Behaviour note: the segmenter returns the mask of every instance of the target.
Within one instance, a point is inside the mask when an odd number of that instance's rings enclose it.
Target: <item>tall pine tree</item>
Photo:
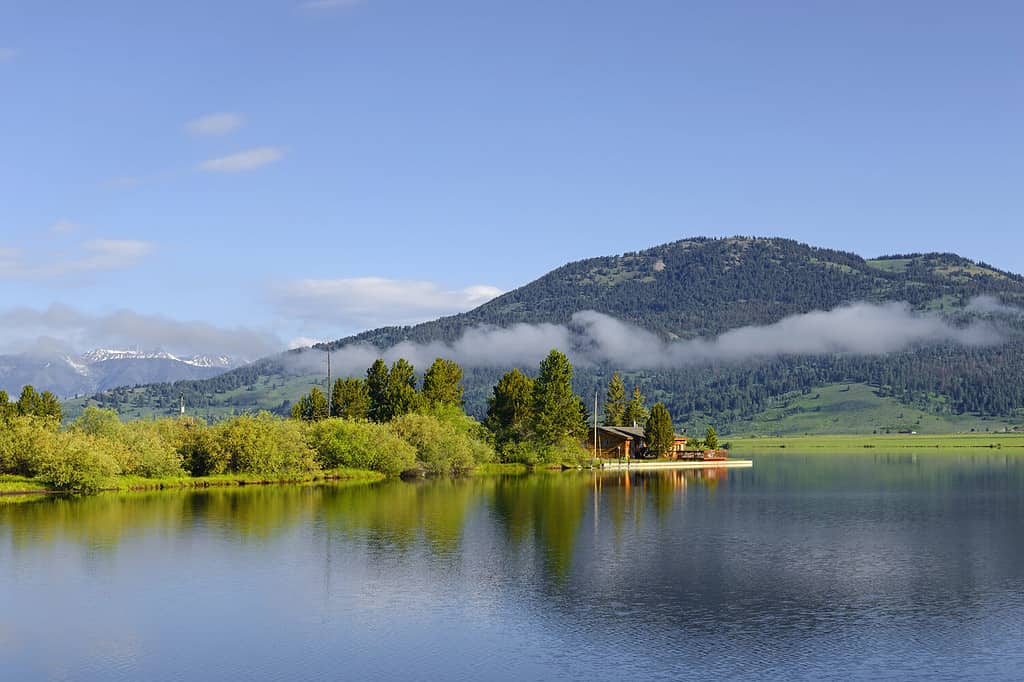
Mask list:
[[[632,398],[626,406],[623,418],[623,426],[639,426],[645,424],[648,417],[648,412],[645,405],[645,399],[638,386],[634,388]]]
[[[607,388],[605,407],[604,426],[624,426],[625,408],[626,410],[625,389],[620,374],[616,371],[612,376]]]
[[[533,409],[532,431],[534,439],[541,445],[555,445],[567,439],[579,439],[586,431],[586,413],[581,400],[574,394],[571,382],[573,370],[568,358],[558,350],[552,350],[541,364],[538,376],[534,383],[532,395]]]
[[[645,425],[644,436],[648,448],[659,457],[664,456],[672,447],[674,440],[674,431],[670,413],[661,402],[655,404],[651,410],[650,415]]]
[[[371,420],[377,422],[383,422],[388,420],[387,411],[387,393],[389,374],[388,368],[383,359],[378,358],[367,371],[366,384],[369,401],[368,415]]]
[[[488,399],[488,408],[485,424],[495,435],[498,443],[524,441],[528,436],[533,417],[533,391],[534,381],[517,368],[505,374],[493,388],[493,394]]]
[[[427,405],[445,405],[462,407],[463,397],[463,389],[461,383],[463,376],[463,370],[456,362],[438,357],[424,374],[422,396]]]

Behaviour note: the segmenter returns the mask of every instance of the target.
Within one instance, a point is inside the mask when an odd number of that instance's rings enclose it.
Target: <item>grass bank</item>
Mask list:
[[[772,450],[789,449],[797,451],[831,450],[836,451],[915,449],[950,450],[961,450],[966,448],[1013,449],[1024,453],[1024,434],[1008,433],[1004,434],[973,433],[969,434],[923,435],[900,434],[896,435],[821,435],[768,437],[727,438],[731,451],[743,453],[761,450]]]
[[[226,474],[196,477],[184,476],[149,478],[138,476],[114,476],[104,482],[99,492],[118,492],[173,489],[191,489],[215,487],[235,487],[251,485],[298,484],[333,482],[373,483],[384,479],[385,475],[379,472],[361,469],[338,468],[309,474],[289,474],[271,475],[249,474]],[[0,477],[0,496],[24,496],[36,494],[55,494],[61,491],[51,490],[47,483],[39,479],[21,476],[5,475]]]

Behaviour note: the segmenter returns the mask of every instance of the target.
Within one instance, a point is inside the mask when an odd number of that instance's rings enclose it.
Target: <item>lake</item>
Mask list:
[[[0,674],[4,679],[163,680],[207,678],[373,680],[783,678],[1020,678],[1024,669],[1024,457],[973,449],[963,453],[753,454],[753,469],[601,474],[572,472],[358,485],[258,487],[0,502]]]

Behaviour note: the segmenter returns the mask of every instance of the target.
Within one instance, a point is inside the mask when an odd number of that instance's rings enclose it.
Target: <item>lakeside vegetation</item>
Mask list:
[[[381,359],[373,363],[364,379],[338,379],[328,397],[316,386],[294,404],[290,419],[266,413],[236,416],[214,424],[188,417],[122,421],[115,411],[89,407],[64,426],[60,405],[53,397],[26,386],[19,400],[12,404],[4,393],[0,400],[0,493],[39,491],[86,493],[110,490],[313,481],[329,479],[372,480],[403,475],[443,475],[467,473],[478,467],[564,466],[581,464],[587,456],[578,439],[585,430],[586,412],[571,387],[572,367],[565,355],[553,350],[528,386],[528,394],[516,395],[527,403],[516,410],[517,431],[513,437],[503,415],[496,409],[489,423],[501,436],[463,412],[461,367],[449,360],[437,359],[425,373],[419,389],[414,367],[402,358],[388,368]]]

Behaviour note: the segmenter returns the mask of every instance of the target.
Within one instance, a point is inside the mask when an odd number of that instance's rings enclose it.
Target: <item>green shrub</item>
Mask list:
[[[245,415],[233,418],[213,429],[214,435],[215,461],[230,461],[230,470],[239,473],[266,474],[310,473],[319,469],[314,452],[306,445],[302,426],[298,421],[277,419],[265,411],[256,416]]]
[[[391,422],[390,426],[396,434],[416,449],[418,461],[430,472],[436,474],[459,473],[469,470],[478,462],[486,462],[495,460],[493,448],[487,443],[476,438],[456,424],[449,421],[443,421],[434,415],[410,413],[398,417]]]
[[[117,463],[109,453],[109,442],[83,433],[64,432],[52,434],[39,453],[37,476],[53,489],[81,494],[95,492],[104,487],[112,477],[120,473]]]
[[[541,463],[551,465],[558,465],[575,467],[588,464],[592,454],[582,447],[578,441],[569,438],[552,445],[541,446],[538,451],[538,456]]]
[[[133,474],[149,478],[175,477],[184,475],[183,458],[172,440],[167,438],[166,431],[161,425],[153,422],[136,421],[127,424],[123,435],[125,448],[130,454],[132,467],[128,469],[122,466],[122,473]]]
[[[384,424],[338,419],[331,419],[312,423],[307,426],[307,443],[316,452],[319,463],[325,469],[344,467],[368,469],[395,476],[416,466],[416,449],[398,436]]]
[[[527,442],[520,442],[518,443],[510,441],[502,444],[499,448],[498,454],[500,462],[507,463],[518,463],[533,466],[541,462],[541,454],[536,447]]]
[[[31,417],[12,416],[0,425],[0,473],[6,473],[32,477],[37,474],[41,452],[47,448],[57,429],[57,423],[50,419]]]

